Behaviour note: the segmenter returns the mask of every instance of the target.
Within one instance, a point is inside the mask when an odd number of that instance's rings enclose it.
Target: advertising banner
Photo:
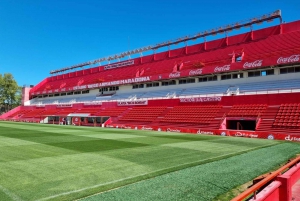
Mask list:
[[[222,98],[221,96],[216,96],[214,97],[198,97],[184,98],[180,98],[180,102],[219,102],[223,99]]]
[[[132,101],[117,101],[117,105],[119,106],[123,106],[136,105],[148,105],[148,100],[136,100]]]
[[[297,135],[279,133],[269,132],[246,131],[244,130],[223,130],[203,129],[191,128],[187,127],[183,128],[174,126],[145,126],[130,124],[108,124],[110,125],[106,125],[106,127],[113,128],[126,129],[145,130],[163,132],[187,133],[202,135],[216,135],[232,137],[258,138],[272,140],[282,140],[289,141],[300,142],[300,137]]]

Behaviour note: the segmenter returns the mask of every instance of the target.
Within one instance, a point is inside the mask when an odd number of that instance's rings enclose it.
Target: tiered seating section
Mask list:
[[[22,118],[33,118],[37,116],[39,116],[44,112],[46,111],[43,109],[34,109],[36,110],[32,110],[28,112],[26,112],[23,116],[22,114]]]
[[[61,116],[66,116],[71,113],[76,113],[77,109],[71,108],[67,108],[69,109],[62,109],[57,112],[56,115]]]
[[[178,86],[174,86],[177,88],[169,89],[162,89],[161,90],[159,86],[156,91],[141,92],[137,92],[117,93],[111,96],[96,97],[95,95],[92,96],[68,98],[47,98],[37,99],[32,105],[37,105],[41,104],[46,105],[59,104],[57,103],[67,104],[89,102],[96,102],[117,100],[126,99],[130,99],[131,97],[135,97],[139,99],[146,98],[168,98],[167,94],[175,94],[176,97],[183,96],[200,95],[215,94],[223,95],[227,90],[230,85],[223,85],[209,86],[200,86],[184,88],[184,85]],[[293,89],[299,89],[300,83],[300,79],[290,79],[286,80],[280,80],[264,81],[252,83],[242,83],[234,85],[239,88],[240,94],[255,94],[259,91],[283,91]],[[67,101],[71,100],[71,102]]]
[[[179,106],[175,107],[168,112],[161,120],[160,122],[175,123],[179,123],[180,124],[184,123],[201,124],[209,124],[215,117],[222,107],[223,106],[217,105],[211,105],[207,106]]]
[[[153,121],[166,110],[166,107],[135,107],[132,109],[122,117],[118,120],[125,121],[136,121],[151,122]]]
[[[96,116],[96,114],[101,110],[98,108],[81,108],[83,109],[79,109],[74,112],[74,113],[81,114],[90,114],[92,116]]]
[[[161,75],[159,74],[170,73],[173,71],[174,64],[180,61],[185,63],[184,68],[195,68],[196,63],[200,61],[204,63],[206,67],[213,65],[213,66],[218,65],[222,66],[231,62],[231,57],[228,55],[237,50],[241,50],[245,53],[244,60],[252,61],[258,59],[262,59],[274,56],[289,56],[299,51],[300,41],[300,31],[295,31],[293,32],[278,35],[264,36],[261,40],[251,41],[241,41],[236,43],[232,42],[230,45],[223,47],[215,47],[216,49],[208,51],[200,47],[197,51],[192,51],[194,47],[190,46],[190,54],[180,54],[175,57],[162,56],[161,58],[153,59],[148,60],[144,58],[146,63],[115,69],[99,71],[100,67],[93,70],[89,69],[64,75],[60,75],[55,78],[50,77],[48,80],[40,84],[33,89],[32,92],[39,92],[65,88],[66,89],[73,88],[71,87],[97,83],[136,77],[136,71],[143,69],[144,73],[142,76]],[[163,54],[168,55],[168,51]]]
[[[52,116],[56,114],[61,110],[59,109],[49,109],[45,110],[42,114],[44,116]]]
[[[111,117],[112,124],[127,124],[149,126],[169,126],[212,129],[218,129],[221,123],[221,119],[225,117],[237,117],[260,118],[260,122],[256,131],[267,131],[277,133],[287,133],[300,134],[300,103],[293,103],[291,104],[287,104],[268,106],[264,104],[245,104],[229,106],[215,105],[200,105],[178,106],[171,107],[163,106],[159,106],[155,107],[151,106],[134,106],[130,107],[126,106],[118,107],[113,107],[93,106],[78,108],[32,108],[34,107],[28,108],[24,107],[20,110],[9,116],[6,119],[17,121],[38,122],[42,121],[46,116],[66,116],[71,113],[80,114],[90,114],[90,116],[102,116]]]
[[[19,111],[18,111],[14,113],[9,116],[8,115],[8,119],[12,119],[20,117],[26,114],[27,113],[28,113],[33,110],[21,110]]]
[[[231,109],[227,115],[229,117],[257,117],[263,113],[266,110],[267,106],[268,105],[262,104],[248,104],[246,105],[233,105]]]
[[[120,115],[129,108],[127,107],[106,108],[96,107],[98,108],[83,108],[79,109],[71,108],[66,108],[46,109],[41,108],[31,109],[21,109],[21,110],[14,113],[7,117],[7,119],[9,119],[14,120],[12,119],[28,120],[28,121],[36,119],[40,119],[47,116],[66,116],[72,113],[79,114],[88,114],[91,116],[109,116],[116,117]]]
[[[275,120],[273,124],[273,127],[278,128],[296,128],[300,127],[300,103],[295,103],[293,104],[283,104],[281,105],[275,118]]]
[[[119,116],[123,113],[129,108],[125,107],[117,108],[119,107],[115,108],[108,108],[101,110],[97,113],[94,115],[99,116],[110,116],[115,117]]]

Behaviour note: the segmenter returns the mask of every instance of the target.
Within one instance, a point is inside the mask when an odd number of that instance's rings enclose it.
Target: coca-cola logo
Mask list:
[[[169,74],[169,78],[173,78],[180,77],[180,72],[174,72],[176,73],[171,73]]]
[[[175,129],[167,128],[167,132],[181,132],[181,130],[177,129]]]
[[[225,65],[221,67],[218,67],[220,66],[215,67],[214,72],[221,72],[230,70],[230,65]]]
[[[190,76],[194,75],[198,75],[202,74],[202,69],[199,69],[195,70],[191,70],[189,73]]]
[[[257,60],[253,62],[248,62],[244,63],[243,68],[248,68],[261,67],[262,65],[263,60]]]
[[[300,57],[299,53],[298,55],[292,55],[289,57],[282,57],[278,58],[277,63],[278,64],[293,63],[298,62],[300,58]]]

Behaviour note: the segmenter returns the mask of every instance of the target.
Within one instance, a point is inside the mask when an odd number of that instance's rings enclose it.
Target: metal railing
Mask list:
[[[273,172],[272,172],[262,180],[251,187],[230,201],[242,201],[252,195],[253,195],[254,199],[256,199],[256,195],[258,190],[259,190],[267,184],[272,181],[279,175],[286,171],[288,169],[295,165],[296,163],[300,162],[300,156],[297,156],[296,158],[292,160],[288,163],[282,167],[277,170]]]

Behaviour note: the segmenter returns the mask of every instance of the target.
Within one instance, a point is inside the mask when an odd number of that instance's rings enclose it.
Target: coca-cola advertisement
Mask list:
[[[263,63],[263,60],[255,60],[257,61],[249,62],[245,62],[243,66],[243,68],[250,68],[261,67]]]
[[[298,54],[296,55],[292,55],[288,57],[282,57],[278,58],[277,63],[278,64],[294,63],[299,62],[299,59],[300,55]]]
[[[189,74],[190,76],[197,75],[203,74],[202,73],[202,69],[198,69],[194,70],[190,70]]]
[[[171,73],[169,74],[169,78],[176,78],[181,76],[180,73],[181,72],[173,72],[175,73]]]
[[[215,67],[214,72],[220,72],[229,71],[230,69],[230,65],[225,65],[221,67],[218,67],[220,66]]]

